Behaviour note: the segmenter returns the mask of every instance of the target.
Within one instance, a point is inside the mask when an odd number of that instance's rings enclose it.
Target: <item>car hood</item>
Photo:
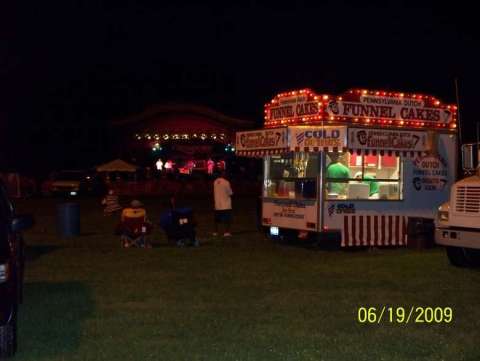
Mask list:
[[[80,185],[80,181],[53,181],[52,184],[52,186],[56,186],[69,187],[67,186],[73,187],[77,187]]]

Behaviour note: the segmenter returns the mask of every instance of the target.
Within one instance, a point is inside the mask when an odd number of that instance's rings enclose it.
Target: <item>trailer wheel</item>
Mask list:
[[[453,266],[460,267],[467,267],[470,265],[469,264],[465,248],[459,247],[447,246],[446,248],[447,256],[450,262]]]
[[[289,229],[282,229],[280,232],[279,242],[282,244],[286,245],[290,245],[295,244],[298,242],[298,231]]]

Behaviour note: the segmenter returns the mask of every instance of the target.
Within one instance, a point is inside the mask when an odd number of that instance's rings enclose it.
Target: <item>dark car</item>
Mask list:
[[[82,194],[84,195],[89,194],[99,195],[105,193],[105,186],[100,176],[94,172],[79,170],[64,170],[62,171],[54,172],[50,175],[49,179],[42,184],[42,193],[45,195],[57,195],[76,196]]]
[[[21,232],[29,228],[33,225],[33,218],[29,215],[15,215],[13,207],[7,196],[4,185],[0,181],[0,358],[12,356],[16,352],[17,336],[16,327],[17,319],[18,305],[22,302],[23,290],[24,250],[24,244]]]

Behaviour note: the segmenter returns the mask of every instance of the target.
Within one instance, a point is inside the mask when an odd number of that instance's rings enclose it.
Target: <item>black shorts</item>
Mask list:
[[[215,223],[230,223],[232,220],[232,210],[230,209],[228,210],[215,210]]]

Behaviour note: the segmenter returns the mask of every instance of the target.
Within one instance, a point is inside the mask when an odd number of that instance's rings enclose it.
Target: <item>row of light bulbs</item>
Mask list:
[[[404,127],[418,127],[441,128],[457,129],[457,125],[455,121],[449,123],[423,122],[415,121],[393,120],[387,119],[367,118],[363,119],[332,116],[328,117],[317,116],[313,117],[309,117],[286,119],[265,122],[265,128],[286,125],[310,125],[319,121],[326,120],[329,124],[335,121],[354,122],[352,123],[376,124],[397,126]]]
[[[384,119],[381,118],[377,119],[367,118],[361,120],[366,125],[375,123],[382,125],[389,125],[403,127],[418,127],[445,128],[456,129],[457,125],[456,113],[457,109],[457,105],[441,105],[441,102],[433,96],[412,93],[394,92],[360,89],[351,89],[346,93],[345,97],[349,97],[349,95],[361,95],[382,96],[398,98],[406,98],[426,101],[432,105],[453,111],[452,121],[448,124],[424,121],[411,121]],[[337,116],[329,116],[321,114],[314,115],[295,118],[275,120],[269,120],[267,115],[270,107],[275,105],[279,102],[281,98],[300,95],[306,95],[308,100],[317,100],[320,114],[323,108],[327,106],[327,101],[331,98],[327,95],[315,95],[309,88],[296,91],[285,92],[279,94],[267,104],[265,104],[264,117],[265,121],[264,124],[266,128],[285,125],[302,124],[306,125],[325,120],[329,122],[334,121],[352,121],[359,124],[361,119]],[[344,97],[338,96],[336,101],[342,101]]]
[[[155,152],[163,150],[163,149],[160,143],[159,142],[155,142],[152,147],[152,151]],[[235,152],[235,146],[229,143],[229,144],[226,145],[224,149],[226,153],[227,152]]]
[[[143,135],[135,134],[135,138],[138,140],[146,139],[144,140],[181,140],[198,139],[205,140],[209,139],[216,140],[225,140],[226,136],[222,132],[221,134],[211,133],[212,134],[200,133],[189,134],[185,133],[181,134],[174,133],[176,134],[154,134],[152,135],[148,133]]]

